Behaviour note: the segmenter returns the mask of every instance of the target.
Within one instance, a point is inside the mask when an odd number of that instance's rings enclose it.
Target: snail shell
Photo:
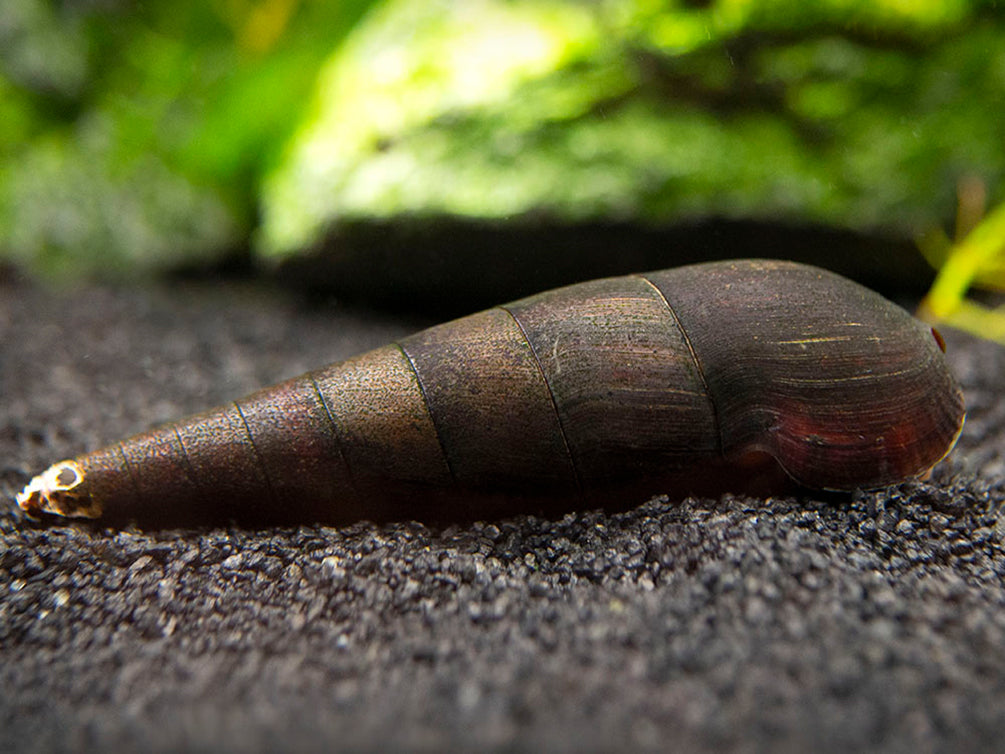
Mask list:
[[[145,523],[314,521],[495,515],[511,509],[503,501],[534,499],[534,510],[630,488],[636,494],[687,491],[689,479],[714,477],[726,487],[742,482],[749,458],[770,457],[795,482],[809,488],[839,490],[878,488],[925,474],[950,451],[965,418],[962,396],[945,363],[939,335],[878,294],[822,269],[785,262],[752,260],[715,263],[583,283],[540,294],[425,330],[393,344],[295,378],[226,405],[55,465],[33,480],[17,498],[24,511]]]

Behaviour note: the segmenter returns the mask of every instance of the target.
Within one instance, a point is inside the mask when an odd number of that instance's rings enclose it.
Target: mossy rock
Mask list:
[[[724,0],[663,9],[641,0],[610,3],[510,0],[390,0],[378,6],[328,62],[320,77],[314,104],[282,162],[265,183],[258,252],[322,284],[380,290],[381,281],[353,282],[363,253],[372,252],[383,261],[363,266],[396,279],[429,278],[432,286],[394,289],[433,297],[483,285],[486,267],[516,278],[534,277],[536,268],[573,268],[583,276],[623,268],[636,256],[624,251],[667,230],[669,247],[680,228],[790,228],[801,242],[808,227],[850,233],[848,246],[825,245],[834,254],[854,253],[858,236],[881,243],[880,254],[901,255],[917,233],[952,218],[957,179],[974,175],[995,187],[1005,169],[1005,151],[998,116],[1005,104],[1005,27],[991,11],[971,3],[813,3]],[[609,263],[595,264],[593,252],[578,257],[575,239],[600,226],[624,231],[611,239]],[[436,257],[462,257],[472,270],[466,278],[435,279],[422,273]],[[643,256],[660,267],[702,255],[700,238],[693,248]],[[782,244],[775,252],[847,268],[843,259],[823,259],[810,241],[808,250]],[[517,250],[484,239],[503,239],[509,231],[531,246]],[[904,268],[911,279],[922,263],[892,259],[878,267]],[[859,278],[882,277],[869,263],[874,247],[856,258],[867,265]],[[725,255],[771,244],[739,240]],[[398,255],[392,259],[372,240],[384,234]],[[475,227],[482,248],[461,249]],[[566,230],[569,242],[553,243]]]

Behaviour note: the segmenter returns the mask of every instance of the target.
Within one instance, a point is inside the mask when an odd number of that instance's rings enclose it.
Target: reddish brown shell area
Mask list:
[[[933,337],[931,329],[874,292],[834,274],[813,267],[766,261],[696,266],[651,276],[666,294],[692,344],[717,411],[724,452],[729,454],[753,447],[769,451],[796,481],[810,488],[840,490],[881,487],[923,474],[948,453],[961,429],[964,417],[963,397],[943,358],[944,343]]]

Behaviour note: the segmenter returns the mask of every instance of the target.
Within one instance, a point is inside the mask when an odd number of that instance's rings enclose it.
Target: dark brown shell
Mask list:
[[[275,386],[214,410],[55,466],[28,486],[18,500],[26,511],[153,521],[314,521],[495,515],[532,496],[535,509],[630,488],[637,495],[690,492],[691,480],[714,478],[725,488],[743,486],[746,460],[767,453],[800,485],[837,490],[880,487],[926,473],[951,447],[963,422],[963,401],[932,331],[895,305],[855,283],[820,269],[775,261],[737,261],[593,281],[548,292],[425,330],[401,341]]]

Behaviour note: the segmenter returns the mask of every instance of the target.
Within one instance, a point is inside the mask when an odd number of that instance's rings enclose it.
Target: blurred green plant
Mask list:
[[[712,217],[820,224],[899,237],[913,237],[919,227],[938,222],[951,202],[954,176],[978,168],[990,183],[1005,178],[1005,150],[996,113],[1005,108],[1005,29],[981,0],[783,2],[772,0],[662,3],[643,0],[586,3],[563,0],[464,2],[460,0],[386,0],[330,55],[319,77],[314,101],[278,165],[263,184],[261,226],[255,247],[265,256],[282,260],[318,243],[338,223],[370,218],[450,216],[510,221],[545,216],[560,222],[606,219],[657,225]]]
[[[613,222],[650,226],[717,218],[825,225],[902,239],[947,220],[957,176],[978,173],[997,203],[1005,173],[1000,113],[1005,111],[1005,21],[992,0],[676,0],[159,0],[68,3],[55,0],[5,0],[0,20],[0,257],[49,276],[128,275],[212,262],[236,251],[281,260],[318,246],[340,221],[441,217],[486,221]]]
[[[973,287],[1005,292],[1005,204],[1001,204],[985,215],[986,189],[980,178],[969,176],[960,181],[955,242],[940,230],[933,230],[919,238],[919,248],[937,272],[936,280],[919,307],[918,316],[933,324],[950,326],[1005,345],[1005,304],[989,307],[973,300],[966,295]]]
[[[259,179],[278,157],[311,90],[321,63],[373,0],[182,0],[158,1],[105,0],[94,3],[60,3],[53,0],[4,0],[0,23],[0,256],[36,273],[65,280],[84,273],[120,277],[209,263],[245,249],[257,218]]]

